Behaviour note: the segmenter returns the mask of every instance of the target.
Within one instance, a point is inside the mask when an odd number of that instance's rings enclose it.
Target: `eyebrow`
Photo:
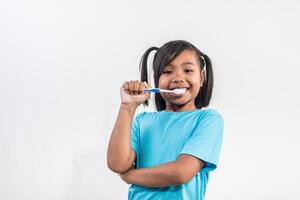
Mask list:
[[[195,66],[197,66],[192,62],[186,61],[181,64],[183,65],[189,64]],[[170,63],[165,67],[172,67],[174,66]]]

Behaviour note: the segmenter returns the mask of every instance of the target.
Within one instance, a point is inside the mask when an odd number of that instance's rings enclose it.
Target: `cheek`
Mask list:
[[[196,80],[193,80],[192,84],[196,87],[200,87],[201,84],[199,79],[194,79]]]
[[[158,82],[158,87],[161,87],[166,86],[167,82],[168,82],[166,78],[160,78]]]
[[[198,78],[199,79],[195,79],[191,80],[192,87],[192,91],[196,93],[198,93],[200,91],[201,87],[200,79]]]
[[[190,80],[193,85],[198,86],[200,87],[201,83],[201,79],[200,74],[198,74],[192,77],[191,78]]]

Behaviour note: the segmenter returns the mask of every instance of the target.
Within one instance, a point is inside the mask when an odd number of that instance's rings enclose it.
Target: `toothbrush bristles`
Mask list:
[[[185,93],[186,89],[187,88],[176,88],[178,89],[175,89],[174,88],[173,93],[177,94],[181,94]]]

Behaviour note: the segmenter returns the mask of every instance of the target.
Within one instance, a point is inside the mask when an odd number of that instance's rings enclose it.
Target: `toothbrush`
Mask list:
[[[187,88],[177,88],[173,90],[169,90],[157,88],[148,88],[150,89],[145,89],[144,92],[152,92],[156,93],[165,92],[170,93],[181,94],[185,93],[186,89]]]

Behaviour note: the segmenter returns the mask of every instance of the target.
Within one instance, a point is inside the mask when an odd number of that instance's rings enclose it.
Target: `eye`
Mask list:
[[[162,74],[170,74],[172,72],[167,70],[162,72],[164,73]]]
[[[195,70],[189,69],[184,70],[187,72],[193,72]]]

